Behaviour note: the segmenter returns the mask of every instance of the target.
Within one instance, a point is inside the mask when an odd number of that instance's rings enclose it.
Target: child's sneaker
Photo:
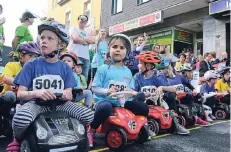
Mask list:
[[[87,133],[89,143],[89,147],[92,148],[93,147],[93,143],[95,134],[95,132],[91,130],[90,129]]]
[[[180,125],[179,124],[176,128],[176,133],[180,135],[189,135],[190,133],[191,132],[184,127]]]
[[[216,117],[211,114],[207,115],[213,120],[216,120]]]
[[[213,119],[210,119],[212,118],[208,116],[207,121],[210,123],[214,122],[213,121]]]
[[[197,117],[196,124],[200,125],[201,126],[208,126],[209,124],[209,123],[203,120],[199,117]]]

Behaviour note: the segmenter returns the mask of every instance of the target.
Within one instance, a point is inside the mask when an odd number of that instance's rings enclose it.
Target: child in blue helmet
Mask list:
[[[7,152],[11,152],[12,151],[16,152],[20,151],[20,145],[23,138],[25,132],[30,125],[36,118],[40,114],[45,112],[49,110],[50,102],[45,102],[47,101],[56,99],[55,93],[63,93],[63,102],[59,102],[56,108],[57,111],[65,112],[72,117],[77,119],[85,124],[89,124],[93,119],[93,112],[87,108],[71,102],[72,98],[72,88],[77,85],[72,72],[71,68],[66,64],[59,60],[58,56],[60,51],[66,48],[68,44],[68,38],[63,25],[54,20],[52,21],[48,21],[44,23],[38,27],[38,32],[40,36],[40,46],[43,57],[37,58],[31,61],[27,62],[24,66],[22,70],[15,79],[14,83],[18,85],[19,87],[17,95],[18,99],[26,102],[18,110],[14,115],[12,124],[14,133],[15,139],[12,143],[8,145]]]
[[[110,94],[120,91],[134,89],[134,82],[131,71],[127,67],[123,65],[123,61],[126,55],[128,55],[131,50],[131,43],[129,38],[125,35],[121,34],[117,34],[112,37],[109,42],[109,51],[112,61],[112,63],[108,65],[103,65],[98,68],[92,85],[92,91],[94,92],[95,112],[94,120],[91,124],[91,130],[88,132],[89,144],[91,148],[93,145],[93,139],[95,130],[110,116],[113,111],[113,107],[117,107],[120,106],[119,101],[115,99],[109,97]],[[129,101],[131,102],[126,102],[124,107],[128,109],[134,113],[134,114],[139,115],[147,116],[149,110],[146,104],[139,102],[133,101]],[[118,85],[120,87],[114,87]],[[133,93],[136,95],[136,92]]]

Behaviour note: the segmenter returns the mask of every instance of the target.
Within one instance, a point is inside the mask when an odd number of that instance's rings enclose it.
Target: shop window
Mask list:
[[[71,25],[71,11],[70,11],[66,13],[65,18],[65,27],[66,31],[69,31],[69,29]]]
[[[89,20],[90,19],[91,13],[91,3],[92,2],[88,1],[84,3],[84,14],[88,16]]]
[[[137,0],[137,4],[139,5],[147,2],[151,0]]]
[[[122,12],[122,0],[112,0],[112,14],[116,14]]]

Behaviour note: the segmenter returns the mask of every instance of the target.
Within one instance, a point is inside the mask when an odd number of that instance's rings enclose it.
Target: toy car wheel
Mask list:
[[[106,143],[110,150],[113,151],[119,151],[123,150],[127,143],[127,137],[126,133],[123,129],[119,128],[113,128],[111,129],[107,132],[105,138],[106,136]]]
[[[137,137],[136,143],[141,144],[147,141],[149,137],[149,129],[147,125],[146,125],[142,126],[142,127],[139,133],[138,138]]]
[[[87,136],[83,143],[79,146],[78,147],[78,151],[81,152],[88,152],[89,150],[89,144]]]
[[[155,133],[157,136],[159,133],[159,126],[158,122],[154,119],[148,119],[148,125],[149,129]]]
[[[31,133],[32,134],[28,134],[28,135],[22,142],[20,148],[20,152],[39,152],[39,149],[37,145],[35,135]]]
[[[225,119],[226,118],[226,114],[224,110],[219,109],[219,110],[216,111],[215,114],[216,119],[221,120]]]
[[[177,118],[179,124],[184,127],[186,126],[186,121],[184,117],[180,115],[179,115],[175,118]]]

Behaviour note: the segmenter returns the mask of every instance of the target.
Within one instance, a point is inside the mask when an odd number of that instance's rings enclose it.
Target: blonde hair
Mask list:
[[[65,42],[63,42],[59,37],[58,40],[58,48],[60,51],[59,50],[60,54],[61,54],[65,52],[66,52],[67,48],[67,46]]]
[[[171,65],[169,65],[168,68],[164,69],[163,72],[166,73],[167,76],[171,78],[172,77],[174,76],[173,69]]]

